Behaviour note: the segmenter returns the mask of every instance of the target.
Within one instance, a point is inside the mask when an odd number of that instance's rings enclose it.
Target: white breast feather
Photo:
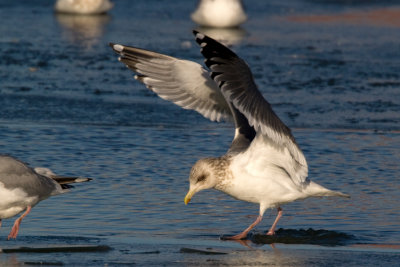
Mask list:
[[[34,206],[38,201],[38,197],[28,197],[26,192],[25,192],[20,188],[16,188],[12,190],[5,188],[3,183],[0,182],[0,219],[9,218],[14,216],[24,210],[29,205]]]

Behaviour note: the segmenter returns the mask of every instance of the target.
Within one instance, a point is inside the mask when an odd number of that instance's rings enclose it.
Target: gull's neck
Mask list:
[[[204,159],[208,164],[216,182],[216,185],[213,187],[218,190],[223,191],[229,183],[229,181],[233,179],[232,173],[229,167],[233,156],[225,155],[220,157],[214,158],[210,158]]]

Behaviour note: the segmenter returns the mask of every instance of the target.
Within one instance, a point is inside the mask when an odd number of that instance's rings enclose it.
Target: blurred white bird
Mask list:
[[[108,0],[57,0],[54,8],[56,12],[65,13],[77,14],[88,15],[101,14],[105,13],[111,9],[114,5]]]
[[[244,11],[242,4],[240,0],[200,0],[197,8],[191,15],[192,20],[200,26],[222,28],[237,27],[241,24],[246,21],[247,17]]]

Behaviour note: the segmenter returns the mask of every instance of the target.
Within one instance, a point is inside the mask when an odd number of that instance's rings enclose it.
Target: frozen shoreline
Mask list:
[[[255,265],[266,265],[270,264],[282,266],[325,266],[329,265],[364,266],[376,266],[382,263],[396,265],[400,257],[400,246],[379,244],[357,244],[346,246],[292,245],[282,244],[264,245],[260,246],[244,241],[193,240],[130,238],[123,240],[116,238],[92,239],[86,238],[92,242],[76,245],[64,245],[61,237],[57,237],[61,244],[51,244],[44,245],[32,244],[25,248],[26,243],[22,241],[17,243],[24,243],[24,248],[20,248],[13,242],[0,242],[3,251],[0,255],[0,264],[7,266],[14,266],[34,264],[86,266],[95,265],[99,266],[142,265],[203,266],[213,266],[228,265],[232,266]],[[71,241],[71,237],[65,239]],[[23,239],[30,239],[30,236]],[[81,251],[77,251],[78,246]]]

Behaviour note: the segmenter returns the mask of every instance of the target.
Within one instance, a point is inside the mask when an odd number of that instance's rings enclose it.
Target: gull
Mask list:
[[[331,196],[350,197],[340,192],[330,190],[308,179],[308,166],[305,158],[290,130],[273,111],[271,106],[258,90],[248,64],[227,47],[199,32],[193,30],[209,71],[197,63],[138,48],[114,44],[109,44],[120,56],[119,60],[137,73],[135,78],[161,97],[172,102],[185,109],[195,110],[205,117],[213,121],[228,119],[234,120],[235,132],[232,143],[226,154],[220,157],[211,157],[198,160],[191,169],[189,180],[189,190],[184,199],[185,204],[188,204],[192,197],[201,190],[214,188],[240,200],[259,204],[259,216],[249,227],[239,234],[226,239],[245,239],[247,235],[262,219],[264,212],[270,208],[277,208],[278,214],[267,234],[273,236],[277,224],[282,215],[282,205],[293,201],[310,197]]]
[[[33,207],[41,201],[51,196],[68,192],[71,187],[70,183],[78,183],[92,180],[93,179],[82,177],[65,177],[54,174],[50,169],[42,167],[32,168],[16,158],[6,155],[0,155],[0,226],[3,219],[10,218],[20,213],[25,210],[25,212],[16,220],[7,239],[14,239],[17,237],[22,219],[30,212]]]
[[[54,8],[56,12],[73,14],[90,15],[101,14],[105,13],[111,9],[114,5],[108,0],[57,0],[56,4],[55,4]]]
[[[197,9],[190,15],[193,21],[201,26],[210,27],[222,28],[237,27],[241,24],[246,21],[247,17],[243,9],[242,4],[240,0],[200,0],[198,4]]]

